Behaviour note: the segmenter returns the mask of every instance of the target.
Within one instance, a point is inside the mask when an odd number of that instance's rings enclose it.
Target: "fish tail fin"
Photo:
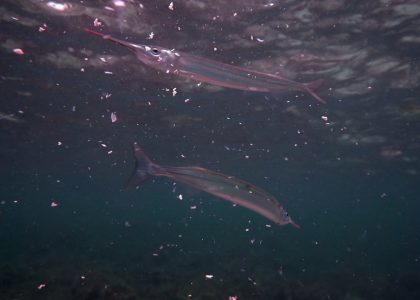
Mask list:
[[[126,190],[140,186],[142,184],[150,178],[155,175],[156,169],[160,167],[153,163],[147,155],[143,151],[140,146],[136,143],[133,144],[133,149],[135,160],[135,167],[133,172],[131,176],[127,182],[124,189]]]
[[[326,103],[321,97],[316,94],[313,90],[316,89],[322,85],[323,81],[324,80],[321,79],[307,83],[304,83],[303,85],[303,89],[309,94],[321,103],[326,104]]]

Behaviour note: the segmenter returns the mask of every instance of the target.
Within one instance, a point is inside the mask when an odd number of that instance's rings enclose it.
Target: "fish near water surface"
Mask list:
[[[223,87],[241,90],[261,92],[268,92],[274,94],[291,91],[302,91],[309,94],[320,102],[325,104],[325,101],[312,90],[322,85],[322,79],[307,83],[296,82],[277,75],[256,71],[227,64],[192,55],[187,53],[183,53],[157,46],[130,43],[86,28],[84,30],[89,33],[100,37],[126,47],[135,53],[136,57],[145,64],[156,69],[168,74],[173,74],[199,81]]]
[[[277,224],[282,225],[290,224],[297,228],[301,228],[298,224],[294,222],[278,201],[274,197],[263,190],[245,181],[220,173],[203,168],[194,166],[183,167],[161,166],[154,163],[149,159],[138,144],[134,142],[133,149],[136,162],[134,171],[127,184],[126,188],[130,188],[139,186],[148,179],[155,176],[160,177],[167,177],[177,182],[185,184],[197,189],[208,193],[238,205],[244,207],[261,215]]]

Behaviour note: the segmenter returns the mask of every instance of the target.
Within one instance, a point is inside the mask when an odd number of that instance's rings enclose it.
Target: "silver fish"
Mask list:
[[[138,144],[134,143],[133,148],[136,161],[134,172],[128,182],[126,188],[136,187],[140,185],[152,176],[159,176],[168,177],[176,181],[193,187],[197,189],[229,201],[241,206],[249,209],[263,216],[277,224],[282,225],[290,224],[297,228],[301,228],[298,224],[294,222],[278,201],[274,197],[263,190],[245,181],[220,173],[196,166],[183,167],[161,166],[154,163],[149,159]]]

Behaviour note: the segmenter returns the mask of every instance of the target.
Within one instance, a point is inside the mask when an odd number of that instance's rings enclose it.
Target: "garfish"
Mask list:
[[[175,181],[192,187],[246,208],[259,214],[277,224],[282,225],[290,224],[297,228],[301,227],[292,220],[281,204],[271,195],[250,183],[240,179],[200,167],[194,166],[179,167],[169,166],[161,166],[152,162],[137,143],[133,143],[133,148],[135,160],[135,168],[131,176],[126,185],[126,189],[139,186],[152,177],[168,177]]]
[[[323,80],[318,80],[307,83],[296,82],[278,75],[266,73],[219,62],[190,54],[179,52],[173,49],[169,49],[157,46],[130,43],[113,37],[108,35],[85,28],[84,31],[128,48],[132,51],[141,62],[151,67],[168,74],[173,74],[199,81],[223,87],[241,90],[261,92],[268,92],[274,94],[290,91],[302,91],[309,94],[320,102],[325,104],[325,101],[313,91],[322,84]]]

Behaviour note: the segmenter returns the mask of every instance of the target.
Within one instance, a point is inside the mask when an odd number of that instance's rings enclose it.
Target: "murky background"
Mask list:
[[[419,194],[420,121],[419,87],[420,5],[414,0],[349,1],[339,0],[317,1],[165,1],[77,1],[3,0],[0,5],[0,244],[0,299],[233,299],[420,299]],[[318,92],[328,103],[323,106],[301,91],[275,95],[226,89],[165,74],[143,65],[126,49],[83,32],[85,26],[134,43],[153,44],[268,73],[278,73],[297,81],[325,80]],[[196,165],[245,179],[275,195],[302,229],[276,225],[252,212],[203,193],[196,194],[161,177],[147,183],[138,190],[122,191],[134,165],[131,146],[136,140],[156,163],[178,166]]]

